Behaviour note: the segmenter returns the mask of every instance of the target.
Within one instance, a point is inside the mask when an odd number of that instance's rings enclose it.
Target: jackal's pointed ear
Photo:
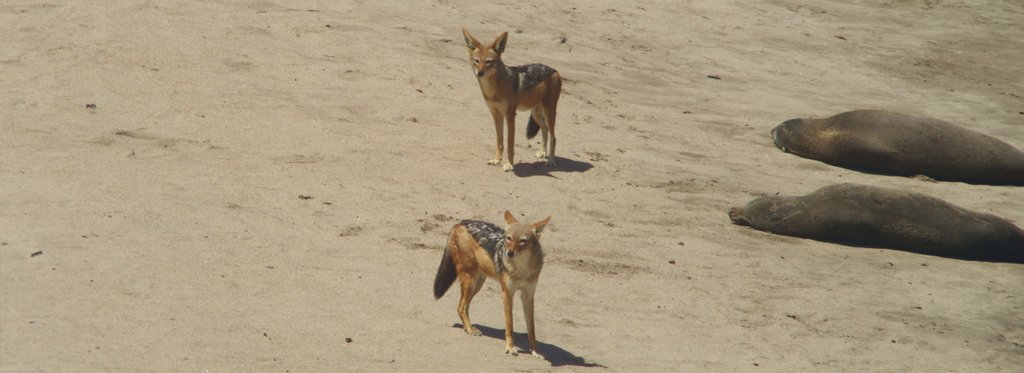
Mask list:
[[[494,52],[498,54],[502,54],[505,48],[507,40],[508,32],[504,32],[500,35],[499,35],[492,45],[491,48]]]
[[[511,225],[512,224],[518,223],[518,221],[514,216],[512,213],[507,210],[504,213],[504,218],[507,224]]]
[[[471,50],[477,49],[481,45],[467,30],[463,28],[462,30],[464,37],[466,47]]]
[[[533,223],[532,226],[537,234],[541,233],[551,220],[551,216],[548,216],[548,217],[540,221]]]

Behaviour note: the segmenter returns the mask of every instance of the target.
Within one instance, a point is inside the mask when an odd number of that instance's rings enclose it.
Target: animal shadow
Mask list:
[[[547,166],[546,161],[540,161],[529,163],[521,163],[517,164],[513,174],[519,177],[544,176],[553,177],[552,172],[585,172],[593,168],[593,164],[586,162],[555,156],[556,164],[554,167]]]
[[[537,342],[538,352],[554,367],[563,366],[594,367],[607,368],[606,366],[596,363],[588,362],[582,357],[577,356],[572,353],[554,345],[539,341]],[[480,325],[476,325],[482,335],[504,341],[504,329],[498,329]],[[517,333],[513,332],[513,340],[517,347],[523,345],[528,345],[528,337],[526,333]],[[456,323],[451,326],[460,330],[464,328],[461,323]]]

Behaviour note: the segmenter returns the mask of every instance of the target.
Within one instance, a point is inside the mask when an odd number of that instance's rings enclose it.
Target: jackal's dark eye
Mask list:
[[[479,64],[480,62],[480,60],[476,58],[474,58],[473,61],[474,63]]]
[[[512,238],[510,236],[506,236],[506,240],[507,242],[511,242],[512,240]]]

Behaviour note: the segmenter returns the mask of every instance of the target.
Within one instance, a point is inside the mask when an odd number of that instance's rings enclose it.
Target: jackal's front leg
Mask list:
[[[506,287],[503,283],[502,286],[502,293],[503,307],[505,319],[505,338],[506,342],[505,351],[506,354],[518,355],[518,350],[515,346],[513,340],[513,316],[512,312],[513,292]]]
[[[526,289],[522,290],[521,299],[527,326],[529,346],[531,351],[531,355],[538,358],[545,358],[538,352],[534,320],[534,296],[535,284]]]
[[[496,146],[495,157],[487,162],[492,165],[497,165],[501,162],[503,154],[503,134],[502,132],[503,116],[499,111],[495,109],[491,109],[491,111],[494,122],[496,138]]]

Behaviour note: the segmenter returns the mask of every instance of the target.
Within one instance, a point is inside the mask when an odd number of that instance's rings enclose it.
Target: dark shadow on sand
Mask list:
[[[983,251],[981,247],[977,251],[965,252],[952,252],[922,248],[898,247],[883,243],[864,241],[857,241],[845,239],[834,239],[826,237],[809,237],[791,236],[794,237],[803,238],[828,243],[857,248],[871,249],[907,252],[920,255],[967,261],[999,263],[1024,264],[1024,250],[1012,252],[1004,251],[997,252]],[[865,232],[865,236],[870,235]]]
[[[564,172],[586,172],[594,167],[591,163],[555,156],[556,165],[552,167],[547,166],[546,161],[540,161],[529,163],[520,163],[515,166],[514,174],[519,177],[543,176],[554,177],[551,173]]]
[[[572,353],[557,346],[539,341],[537,341],[538,352],[553,366],[563,366],[594,367],[607,368],[606,366],[588,361],[582,357],[577,356]],[[496,339],[504,342],[504,329],[497,329],[477,324],[476,326],[484,336]],[[517,333],[513,332],[513,340],[517,347],[529,345],[527,333]],[[461,330],[464,326],[460,323],[455,323],[452,326]],[[520,349],[521,354],[530,352]],[[496,351],[500,351],[500,346],[496,346]]]

